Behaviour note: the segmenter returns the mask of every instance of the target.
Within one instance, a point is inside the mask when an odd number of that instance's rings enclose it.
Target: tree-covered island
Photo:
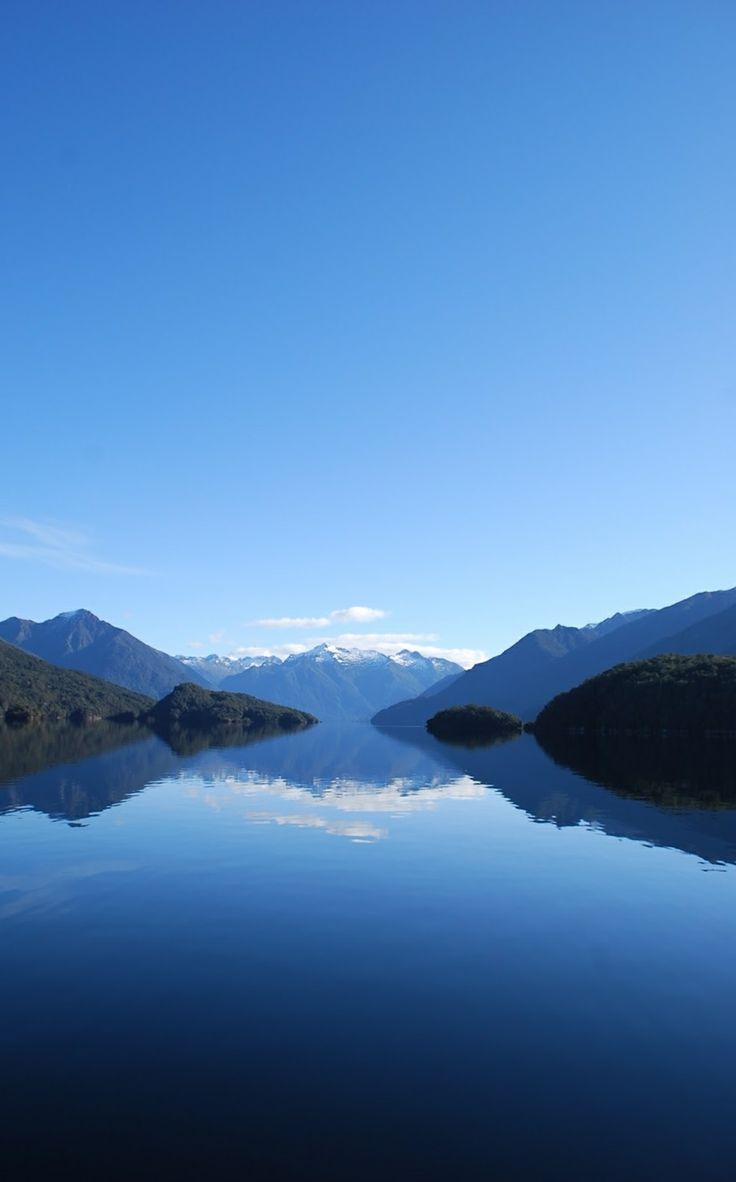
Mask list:
[[[426,722],[426,729],[435,737],[444,741],[460,743],[487,743],[512,737],[522,732],[522,720],[515,715],[486,706],[468,704],[450,707],[437,713]]]

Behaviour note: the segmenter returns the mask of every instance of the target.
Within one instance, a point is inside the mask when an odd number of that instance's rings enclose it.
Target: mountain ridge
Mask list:
[[[448,687],[436,694],[407,700],[377,713],[371,721],[380,726],[421,726],[440,709],[471,703],[508,711],[530,721],[556,695],[617,664],[666,651],[662,642],[675,643],[682,632],[736,606],[736,587],[725,591],[701,592],[660,609],[641,609],[633,613],[619,613],[596,625],[577,628],[559,625],[552,629],[538,629],[527,634],[503,652],[467,671]],[[718,631],[715,624],[710,634],[712,643],[717,643]],[[733,621],[736,644],[736,614]]]
[[[462,674],[461,667],[442,658],[426,657],[414,650],[404,649],[390,655],[373,650],[351,649],[323,642],[304,653],[291,654],[279,663],[255,666],[221,681],[220,688],[229,691],[245,692],[313,713],[327,721],[368,721],[378,708],[399,700],[408,691],[417,695],[439,681]]]
[[[42,622],[13,617],[0,622],[0,639],[55,665],[100,678],[108,682],[154,698],[160,698],[182,682],[191,681],[206,684],[200,674],[189,669],[171,656],[147,645],[128,632],[101,619],[85,608],[72,612],[65,612]]]

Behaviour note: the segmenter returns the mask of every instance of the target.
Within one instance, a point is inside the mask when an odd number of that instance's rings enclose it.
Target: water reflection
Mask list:
[[[736,743],[727,739],[689,740],[680,737],[640,739],[618,735],[561,735],[539,741],[543,748],[556,763],[622,796],[648,801],[663,808],[692,810],[736,809]]]
[[[203,733],[178,731],[165,739],[139,728],[112,727],[66,728],[44,731],[34,728],[0,734],[0,813],[29,808],[77,825],[162,780],[176,778],[186,782],[185,791],[216,810],[245,808],[244,820],[315,829],[360,840],[376,840],[386,835],[386,827],[360,819],[330,819],[334,813],[398,815],[435,806],[440,799],[476,799],[487,791],[482,784],[458,773],[439,752],[431,753],[384,735],[367,725],[325,726],[285,735],[283,730],[258,731],[229,728]],[[267,797],[285,807],[250,808]]]
[[[1,728],[0,733],[0,814],[26,808],[41,812],[56,820],[79,823],[121,802],[173,770],[177,760],[167,744],[143,728],[100,723],[92,726]]]
[[[536,822],[550,823],[560,827],[589,825],[616,837],[689,852],[709,863],[736,863],[736,744],[655,744],[557,747],[553,757],[530,734],[492,748],[458,748],[439,743],[420,728],[396,728],[391,732],[401,741],[418,747],[430,755],[440,746],[443,758],[477,781],[496,787],[507,799]]]
[[[478,799],[487,792],[485,785],[457,772],[440,751],[432,753],[404,743],[367,725],[325,725],[252,747],[211,749],[186,762],[185,772],[190,782],[188,793],[197,794],[213,809],[241,810],[242,819],[259,824],[271,823],[305,829],[318,829],[356,841],[375,841],[388,836],[387,824],[366,820],[365,814],[380,814],[386,819],[436,807],[440,801]],[[271,807],[265,810],[261,802],[267,797]],[[356,814],[348,820],[343,814]]]
[[[0,730],[0,813],[29,808],[74,825],[83,823],[151,786],[178,779],[189,797],[248,822],[324,832],[358,841],[376,841],[389,835],[391,819],[436,808],[442,801],[479,801],[492,787],[534,821],[562,827],[588,825],[612,836],[686,851],[710,863],[736,863],[736,746],[726,743],[698,746],[677,741],[657,743],[569,741],[545,752],[531,735],[486,747],[469,748],[441,743],[419,728],[397,728],[387,732],[368,725],[323,725],[298,733],[234,731],[204,735],[177,734],[175,750],[159,736],[138,728],[108,727]]]

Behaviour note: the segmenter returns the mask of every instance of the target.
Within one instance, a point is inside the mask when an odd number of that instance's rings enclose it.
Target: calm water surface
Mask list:
[[[2,1157],[4,1178],[107,1178],[564,1179],[733,1178],[736,1089],[736,819],[731,752],[706,762],[701,785],[687,755],[670,749],[660,773],[648,753],[634,770],[623,771],[619,754],[607,752],[599,773],[590,752],[546,756],[530,736],[496,748],[469,750],[441,745],[421,732],[327,726],[244,746],[205,748],[94,728],[64,736],[26,731],[0,738],[0,905],[2,1028]]]

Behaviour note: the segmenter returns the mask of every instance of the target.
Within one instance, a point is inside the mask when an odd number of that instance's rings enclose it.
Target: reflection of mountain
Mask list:
[[[420,728],[407,728],[391,733],[454,766],[467,775],[497,788],[510,802],[527,813],[533,820],[566,826],[588,823],[613,836],[681,850],[711,862],[736,863],[736,811],[723,811],[733,779],[721,779],[723,764],[711,756],[695,770],[693,761],[698,760],[693,749],[687,768],[688,786],[678,809],[673,808],[677,791],[657,778],[663,771],[647,765],[637,772],[632,764],[623,780],[616,771],[615,792],[601,785],[611,773],[612,762],[602,765],[595,761],[575,764],[576,770],[556,764],[530,735],[503,745],[484,749],[469,749],[440,744]],[[697,797],[701,807],[693,807],[694,787],[710,782],[711,793]],[[670,766],[665,765],[665,775],[675,774],[677,756],[673,750]]]
[[[296,789],[305,789],[315,797],[335,796],[341,792],[370,795],[389,789],[404,793],[436,788],[457,777],[452,763],[443,757],[442,749],[434,753],[400,742],[393,734],[387,735],[368,724],[325,725],[250,747],[211,750],[190,761],[187,770],[204,778],[219,779],[234,777],[253,782],[270,782]]]
[[[0,731],[0,784],[0,813],[29,807],[57,819],[80,821],[121,802],[161,778],[179,775],[210,781],[236,781],[244,791],[266,792],[301,800],[322,801],[344,810],[381,811],[407,808],[412,797],[420,792],[427,803],[439,795],[474,795],[483,790],[464,781],[439,757],[385,736],[369,725],[322,726],[290,735],[279,731],[245,731],[231,727],[209,733],[179,731],[174,744],[139,728],[99,724],[93,727],[26,728]]]
[[[0,805],[0,813],[26,808],[45,813],[51,818],[73,822],[80,821],[121,802],[172,771],[179,761],[164,742],[147,731],[132,727],[97,724],[91,727],[25,728],[18,731],[4,730],[0,733]]]
[[[249,748],[210,750],[187,762],[185,774],[193,781],[190,790],[220,811],[228,807],[250,822],[324,831],[359,841],[374,841],[385,837],[388,829],[378,820],[432,808],[441,801],[478,799],[486,794],[486,787],[457,771],[429,753],[402,743],[368,725],[326,725]]]
[[[134,729],[100,726],[12,732],[0,734],[0,765],[8,785],[0,790],[0,812],[29,807],[55,818],[78,822],[122,801],[158,780],[179,775],[200,786],[204,798],[212,787],[220,804],[231,797],[234,808],[247,796],[251,811],[257,797],[265,800],[249,818],[284,825],[321,828],[359,838],[380,836],[364,814],[393,814],[431,806],[440,800],[482,797],[490,784],[535,820],[565,826],[588,823],[613,836],[679,849],[711,862],[736,862],[736,771],[730,761],[730,747],[709,745],[702,760],[693,746],[639,747],[635,758],[611,744],[603,750],[581,746],[554,754],[570,766],[554,762],[530,735],[491,747],[470,749],[442,744],[418,727],[383,733],[370,725],[323,725],[306,731],[229,746],[184,748],[178,755],[161,739]],[[346,813],[363,814],[363,823],[356,817],[339,821]],[[33,741],[43,735],[43,744],[34,751]],[[271,796],[270,812],[261,811]],[[53,764],[40,771],[44,759]]]

